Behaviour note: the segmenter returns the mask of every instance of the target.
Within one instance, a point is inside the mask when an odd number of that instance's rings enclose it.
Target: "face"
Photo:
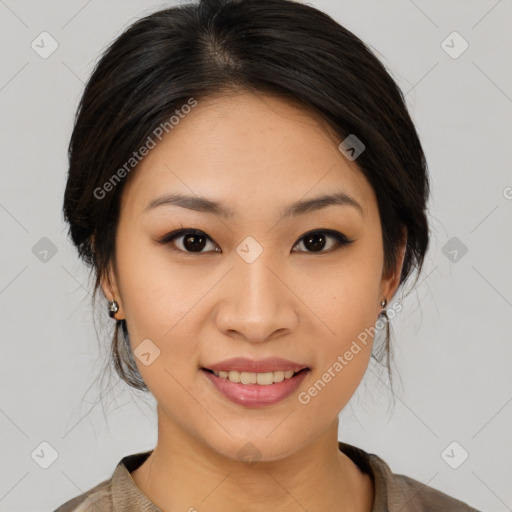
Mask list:
[[[340,142],[320,119],[304,109],[276,97],[244,93],[200,101],[145,158],[130,177],[122,193],[120,217],[116,237],[116,257],[109,282],[102,282],[106,297],[117,299],[121,307],[115,318],[126,319],[134,353],[140,373],[159,405],[160,420],[221,455],[237,460],[249,440],[256,447],[262,460],[277,460],[302,448],[331,427],[363,378],[371,352],[371,336],[361,336],[375,325],[384,296],[389,302],[398,284],[393,276],[384,277],[382,234],[375,193],[361,172],[337,149]],[[338,194],[338,201],[311,201],[320,196]],[[170,200],[170,195],[188,196],[193,199]]]

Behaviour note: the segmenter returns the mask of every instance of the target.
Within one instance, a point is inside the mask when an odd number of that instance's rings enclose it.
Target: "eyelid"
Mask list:
[[[294,247],[298,244],[304,239],[308,236],[316,233],[320,233],[328,236],[334,238],[338,242],[338,246],[326,251],[323,250],[318,252],[310,251],[299,251],[305,254],[312,255],[319,254],[328,254],[349,245],[356,240],[350,239],[343,233],[335,230],[327,229],[317,228],[304,233],[297,241],[293,247]]]
[[[207,240],[212,242],[216,244],[212,238],[203,231],[198,229],[190,228],[181,228],[164,235],[158,242],[163,245],[167,245],[171,244],[176,239],[188,234],[196,235],[205,237]],[[173,247],[173,250],[183,254],[189,255],[193,255],[208,254],[212,252],[219,252],[219,251],[193,252],[189,252]]]
[[[307,236],[317,233],[321,233],[326,234],[335,238],[342,240],[343,242],[350,243],[354,241],[353,239],[349,239],[345,234],[339,231],[325,228],[324,229],[320,228],[315,228],[303,234],[299,239],[300,240]]]
[[[157,241],[162,244],[166,244],[172,241],[182,235],[187,234],[203,235],[204,236],[211,240],[211,238],[204,232],[200,230],[192,228],[181,228],[168,233]]]

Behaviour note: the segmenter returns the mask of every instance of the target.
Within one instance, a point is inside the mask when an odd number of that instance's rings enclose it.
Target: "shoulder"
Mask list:
[[[60,506],[53,512],[97,512],[99,509],[102,512],[113,512],[113,508],[111,486],[111,479],[109,479],[104,481],[82,494],[71,499]]]
[[[404,475],[393,473],[387,463],[375,454],[368,453],[362,449],[342,442],[338,442],[339,448],[344,454],[351,458],[356,465],[365,473],[370,474],[373,480],[375,493],[374,505],[371,512],[428,512],[439,511],[462,512],[480,512],[467,504],[419,481]]]
[[[53,512],[101,512],[135,511],[142,510],[159,512],[157,508],[143,495],[130,476],[131,472],[140,466],[152,452],[152,450],[124,456],[118,463],[110,479],[104,480],[86,492],[69,500]]]
[[[376,507],[375,512],[382,510],[392,512],[403,510],[410,512],[428,512],[446,510],[453,512],[480,512],[466,503],[444,493],[419,481],[405,475],[393,473],[387,463],[374,454],[369,454],[369,462],[375,475],[376,491]]]

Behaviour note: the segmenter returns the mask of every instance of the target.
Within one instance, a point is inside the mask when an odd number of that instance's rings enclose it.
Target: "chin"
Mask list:
[[[236,461],[244,462],[249,466],[257,462],[270,462],[283,459],[295,453],[301,443],[299,443],[285,431],[280,435],[275,434],[267,435],[271,430],[259,436],[252,431],[248,430],[246,436],[238,434],[236,438],[232,438],[220,440],[211,440],[207,443],[210,449],[214,451],[221,456]]]

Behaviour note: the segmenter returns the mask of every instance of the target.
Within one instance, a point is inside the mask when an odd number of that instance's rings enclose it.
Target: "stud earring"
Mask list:
[[[109,315],[111,318],[115,318],[115,314],[119,311],[119,305],[117,301],[115,300],[110,300],[108,304],[108,309]]]
[[[380,304],[382,308],[381,315],[383,315],[387,316],[387,312],[385,308],[387,304],[387,300],[385,297],[381,302]]]

